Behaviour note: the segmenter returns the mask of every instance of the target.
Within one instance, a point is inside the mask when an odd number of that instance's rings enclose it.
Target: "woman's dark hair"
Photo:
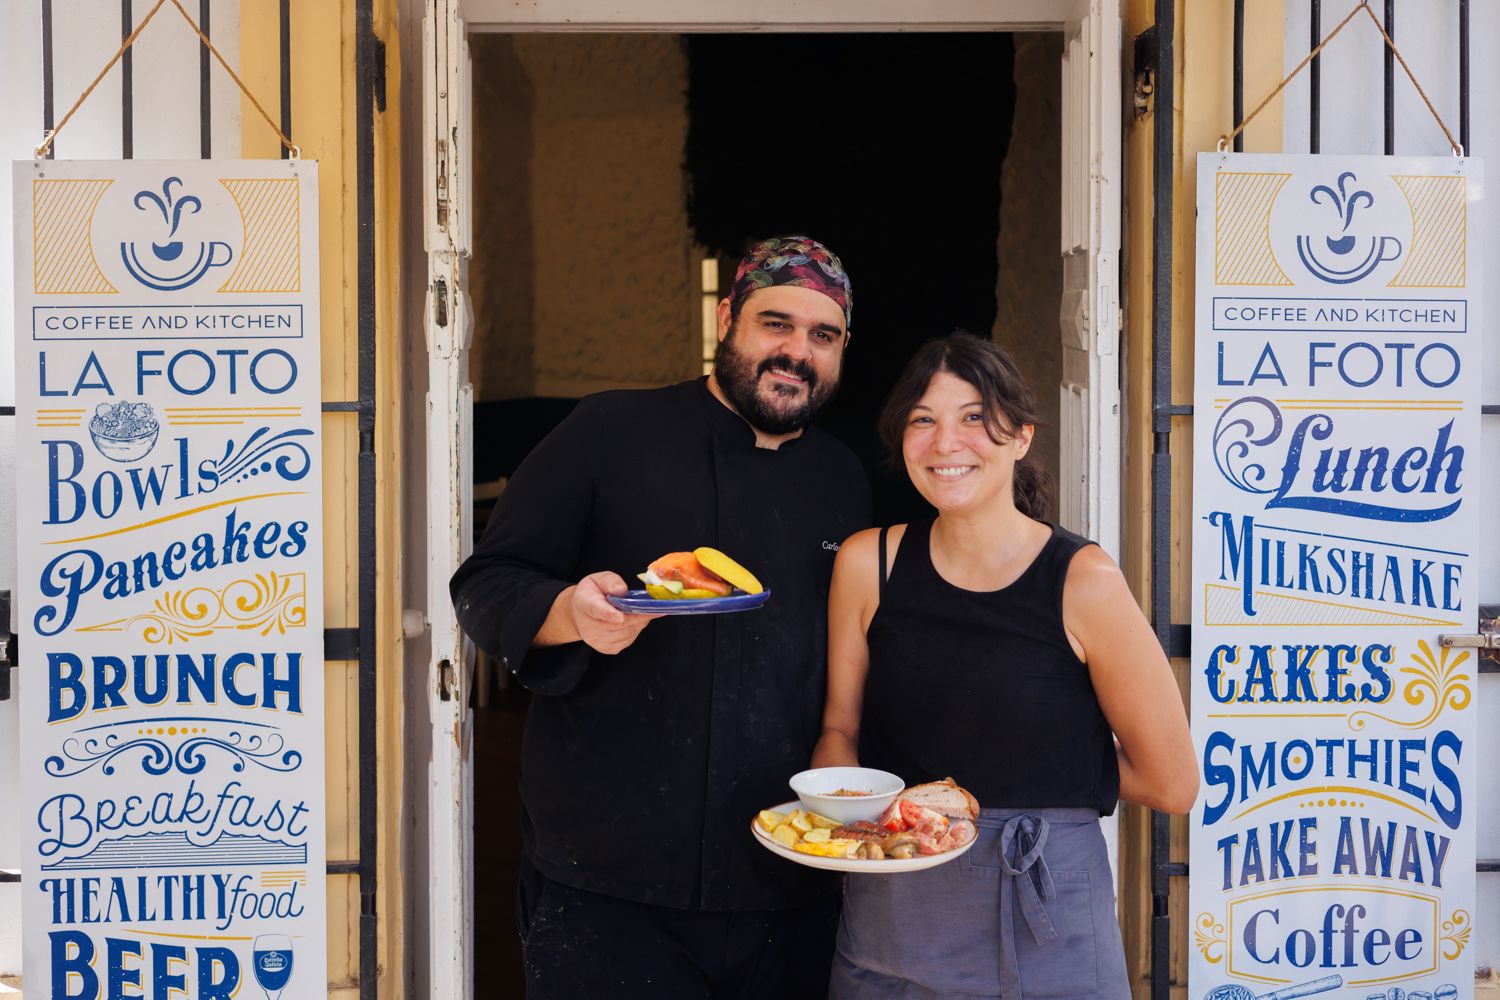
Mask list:
[[[1009,354],[998,345],[961,330],[924,344],[909,362],[891,392],[879,417],[878,431],[893,464],[901,465],[902,443],[908,418],[939,372],[946,372],[973,386],[980,393],[986,429],[996,443],[1006,442],[1020,425],[1040,423],[1033,396]],[[1015,467],[1013,485],[1014,501],[1018,510],[1032,518],[1046,520],[1050,515],[1053,491],[1050,475],[1027,454]]]

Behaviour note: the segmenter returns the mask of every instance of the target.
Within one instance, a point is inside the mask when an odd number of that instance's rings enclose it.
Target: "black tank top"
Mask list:
[[[983,808],[1088,807],[1111,814],[1118,798],[1119,778],[1112,734],[1096,698],[1086,666],[1074,654],[1063,627],[1063,586],[1071,558],[1090,541],[1056,526],[1040,554],[1012,585],[995,592],[973,592],[951,585],[938,574],[930,558],[930,521],[908,526],[868,630],[869,669],[865,687],[859,745],[861,764],[894,772],[910,784],[951,777],[974,794]],[[883,528],[881,572],[885,571]]]

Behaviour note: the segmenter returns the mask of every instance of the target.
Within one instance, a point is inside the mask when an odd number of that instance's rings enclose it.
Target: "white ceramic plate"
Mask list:
[[[817,856],[796,851],[775,840],[752,818],[751,823],[752,833],[760,844],[771,852],[796,863],[815,868],[847,873],[890,874],[919,871],[937,866],[956,859],[968,851],[977,841],[977,836],[961,847],[937,855],[918,855],[908,859],[865,860]],[[771,807],[773,811],[786,814],[797,808],[806,808],[796,800]]]

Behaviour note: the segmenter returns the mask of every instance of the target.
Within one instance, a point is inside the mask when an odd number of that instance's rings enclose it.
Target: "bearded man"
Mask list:
[[[506,486],[479,545],[450,583],[459,621],[475,642],[533,693],[525,728],[521,776],[524,850],[516,907],[529,997],[758,997],[774,991],[818,992],[828,980],[840,885],[833,877],[778,859],[755,844],[748,825],[758,810],[788,798],[786,779],[807,766],[820,727],[825,688],[827,591],[838,542],[870,524],[870,487],[853,453],[808,423],[836,391],[850,334],[851,288],[839,258],[815,240],[799,236],[761,241],[740,262],[732,291],[718,306],[719,349],[712,375],[666,388],[591,395],[531,453]],[[665,617],[621,613],[606,598],[628,590],[622,573],[636,573],[663,554],[710,545],[746,565],[772,593],[764,606],[744,613]]]

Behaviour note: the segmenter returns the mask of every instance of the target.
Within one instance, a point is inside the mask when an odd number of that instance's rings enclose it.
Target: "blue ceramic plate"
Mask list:
[[[613,606],[626,613],[676,615],[715,614],[750,610],[760,607],[769,599],[771,591],[767,589],[758,594],[736,593],[726,597],[699,599],[674,599],[666,600],[653,598],[643,589],[634,589],[621,596],[607,594],[607,599]]]

